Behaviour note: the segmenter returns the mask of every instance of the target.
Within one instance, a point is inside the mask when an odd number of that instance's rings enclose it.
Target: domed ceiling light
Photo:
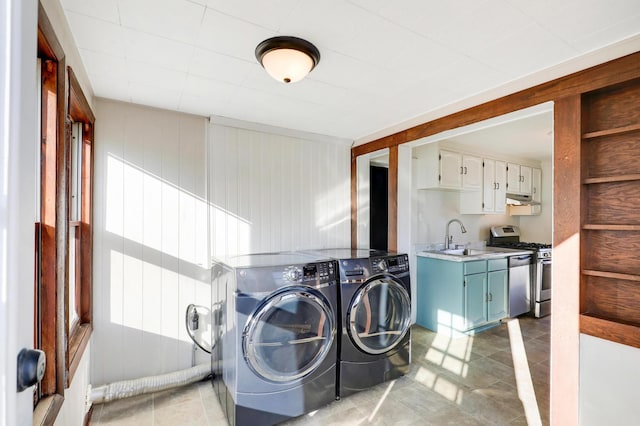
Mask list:
[[[279,36],[265,40],[258,45],[255,50],[255,54],[258,61],[273,78],[279,81],[286,83],[296,82],[302,79],[319,63],[320,57],[320,52],[313,44],[307,41],[296,37],[288,36]]]

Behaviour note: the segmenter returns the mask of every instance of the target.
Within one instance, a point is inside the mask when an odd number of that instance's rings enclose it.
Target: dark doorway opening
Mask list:
[[[387,250],[388,244],[388,168],[384,167],[371,165],[370,168],[370,249]]]

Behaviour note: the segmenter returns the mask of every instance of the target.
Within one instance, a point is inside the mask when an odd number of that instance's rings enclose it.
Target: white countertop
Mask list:
[[[532,254],[535,252],[528,250],[511,249],[495,247],[485,247],[481,249],[470,249],[470,254],[466,255],[462,254],[462,249],[457,250],[454,252],[459,254],[448,253],[442,250],[429,250],[417,252],[416,255],[421,257],[425,257],[457,262],[463,262],[479,260],[496,259],[513,256]]]

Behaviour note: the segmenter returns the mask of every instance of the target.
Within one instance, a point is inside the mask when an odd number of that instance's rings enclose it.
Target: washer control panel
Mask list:
[[[372,268],[373,273],[383,273],[385,272],[394,274],[395,273],[409,272],[409,266],[408,255],[404,254],[394,256],[387,256],[379,258],[371,258],[371,262]]]
[[[325,262],[311,263],[304,265],[296,266],[289,266],[284,269],[283,274],[284,281],[292,283],[321,284],[332,282],[336,280],[335,269],[336,271],[335,261],[327,261]]]

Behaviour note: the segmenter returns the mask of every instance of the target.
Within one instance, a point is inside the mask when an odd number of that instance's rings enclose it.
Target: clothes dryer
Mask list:
[[[343,397],[404,375],[408,372],[410,361],[411,292],[408,255],[374,250],[328,249],[313,252],[317,254],[337,259],[339,265],[342,331],[340,338],[340,348],[338,358],[338,397]]]
[[[276,253],[242,256],[215,263],[212,272],[212,311],[216,312],[214,347],[212,354],[212,370],[219,373],[214,379],[214,387],[231,425],[271,425],[313,411],[335,400],[336,396],[337,323],[338,301],[338,275],[336,262],[300,253]]]

